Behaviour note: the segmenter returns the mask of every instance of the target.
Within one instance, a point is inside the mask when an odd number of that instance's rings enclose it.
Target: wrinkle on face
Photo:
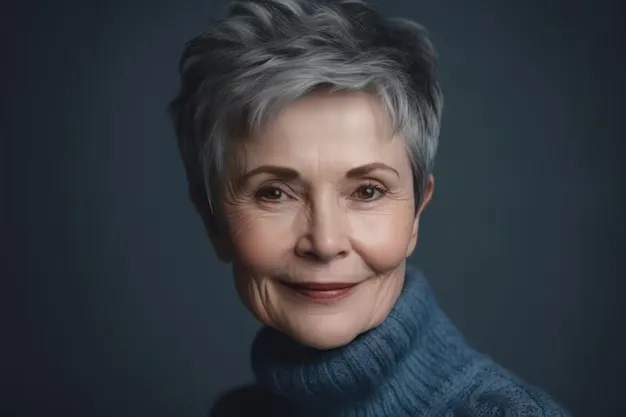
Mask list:
[[[412,170],[403,137],[394,136],[389,119],[377,99],[365,93],[348,93],[335,95],[310,95],[289,105],[258,134],[237,150],[237,166],[232,167],[220,206],[227,224],[227,239],[231,249],[237,289],[243,302],[260,321],[285,333],[304,344],[319,348],[329,348],[348,343],[361,333],[380,324],[386,318],[403,286],[406,260],[415,247],[419,218],[415,216]],[[320,305],[291,295],[279,281],[286,278],[293,282],[317,280],[321,282],[330,280],[359,283],[358,291],[337,305]],[[250,176],[242,186],[241,177],[267,164],[297,171],[297,178],[286,178],[265,172]],[[375,169],[353,178],[346,175],[355,168],[374,163],[387,165],[393,169]],[[284,192],[278,201],[264,200],[263,187],[276,187]],[[358,192],[363,187],[376,187],[375,200],[361,199]],[[379,194],[378,187],[387,191]]]

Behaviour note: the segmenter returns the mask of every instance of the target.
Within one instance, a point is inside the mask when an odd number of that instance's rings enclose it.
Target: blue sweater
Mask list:
[[[353,416],[358,417],[391,417],[412,416],[442,417],[569,416],[566,412],[543,392],[521,380],[469,346],[459,332],[440,309],[426,280],[418,269],[408,266],[403,290],[387,319],[379,326],[361,335],[346,346],[324,352],[298,344],[279,332],[267,327],[261,329],[254,341],[252,351],[252,367],[257,379],[256,384],[230,392],[218,400],[211,413],[212,417],[249,417],[253,416],[292,417],[304,416],[327,417]]]

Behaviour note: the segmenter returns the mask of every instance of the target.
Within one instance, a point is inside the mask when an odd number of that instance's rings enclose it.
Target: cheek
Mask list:
[[[292,244],[292,237],[290,216],[284,214],[270,215],[250,210],[243,210],[229,216],[230,232],[230,239],[236,260],[248,268],[252,268],[257,274],[277,268]]]
[[[353,241],[353,246],[367,264],[379,271],[391,270],[407,258],[407,249],[410,245],[412,237],[413,218],[412,213],[404,210],[397,211],[399,212],[360,214],[352,219]]]

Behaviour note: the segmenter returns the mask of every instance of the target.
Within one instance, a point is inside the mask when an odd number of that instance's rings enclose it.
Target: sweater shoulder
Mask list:
[[[459,385],[459,391],[447,408],[449,412],[442,414],[448,417],[481,417],[485,416],[496,417],[570,417],[570,414],[544,391],[522,380],[509,371],[504,369],[487,358],[486,360],[466,372],[463,376],[465,383]]]
[[[217,398],[207,417],[249,417],[261,415],[278,415],[278,411],[283,409],[285,405],[283,400],[274,394],[254,384],[248,384],[225,392]]]

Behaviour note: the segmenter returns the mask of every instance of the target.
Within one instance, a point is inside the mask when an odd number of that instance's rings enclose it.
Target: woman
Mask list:
[[[437,145],[443,99],[437,78],[434,51],[422,27],[410,21],[384,18],[361,1],[315,2],[308,0],[254,0],[233,2],[227,16],[188,44],[181,61],[182,89],[170,107],[188,176],[189,192],[221,260],[232,263],[237,290],[246,307],[266,326],[256,336],[252,349],[252,366],[258,383],[223,396],[213,409],[213,416],[561,416],[567,414],[545,394],[523,382],[470,347],[440,309],[423,275],[405,262],[417,244],[420,216],[432,197],[434,186],[432,171]]]

